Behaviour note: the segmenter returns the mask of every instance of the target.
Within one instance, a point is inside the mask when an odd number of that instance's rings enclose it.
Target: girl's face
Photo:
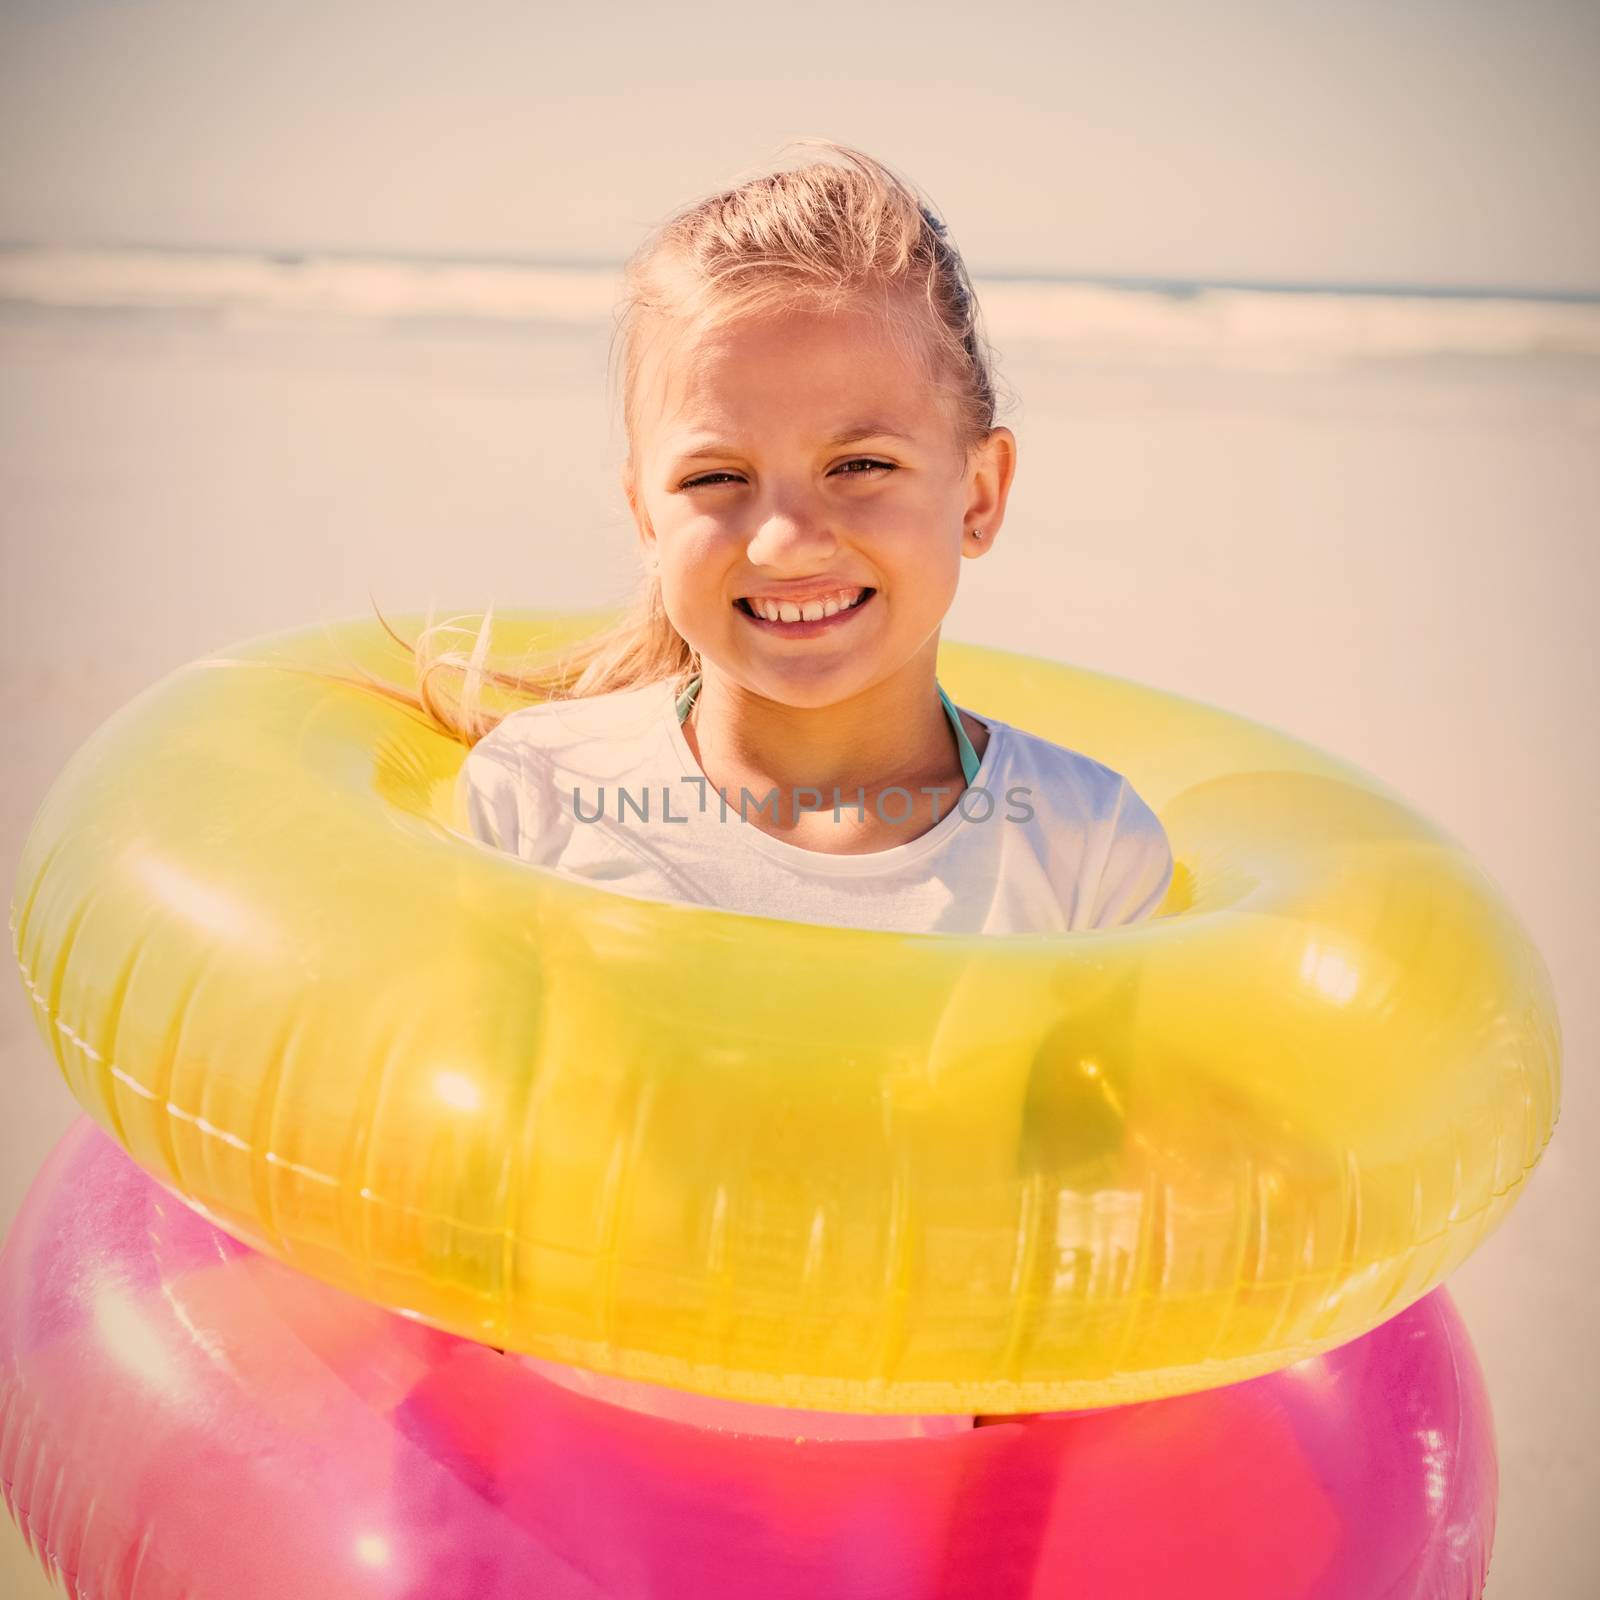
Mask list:
[[[931,671],[940,625],[956,593],[960,560],[993,548],[1015,466],[1011,430],[997,427],[970,460],[957,445],[950,416],[913,353],[900,348],[879,316],[863,309],[831,314],[800,309],[722,328],[674,346],[645,381],[635,481],[623,478],[647,557],[658,557],[663,604],[672,624],[708,665],[755,695],[794,707],[825,707],[873,686],[925,653]],[[802,610],[798,622],[766,619],[764,601]]]

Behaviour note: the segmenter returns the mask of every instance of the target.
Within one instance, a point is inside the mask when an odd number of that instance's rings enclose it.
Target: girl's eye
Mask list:
[[[858,458],[842,464],[836,471],[846,476],[862,476],[871,474],[867,473],[847,471],[847,468],[861,467],[887,471],[897,470],[892,464],[868,458]],[[687,480],[682,486],[684,490],[713,484],[721,480],[736,481],[734,475],[726,472],[718,472]]]

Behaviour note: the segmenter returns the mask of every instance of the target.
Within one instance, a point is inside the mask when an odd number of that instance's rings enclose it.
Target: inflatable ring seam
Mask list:
[[[338,1187],[338,1176],[291,1161],[271,1150],[261,1152],[255,1145],[209,1122],[204,1116],[181,1107],[128,1073],[82,1038],[64,1018],[54,1015],[25,964],[18,960],[19,973],[38,1007],[77,1050],[146,1101],[163,1104],[166,1112],[207,1137],[218,1139],[230,1148],[328,1186]],[[1507,1184],[1487,1189],[1482,1199],[1464,1211],[1457,1208],[1459,1188],[1453,1187],[1446,1226],[1412,1236],[1413,1247],[1436,1243],[1519,1190],[1538,1163],[1544,1144],[1530,1161],[1520,1163],[1515,1177]],[[454,1230],[494,1237],[515,1236],[515,1228],[462,1222],[447,1211],[433,1211],[406,1205],[369,1189],[362,1196],[368,1204],[423,1221],[445,1223]],[[1306,1275],[1296,1274],[1285,1277],[1252,1280],[1260,1287],[1281,1287],[1306,1280]],[[1453,1169],[1452,1180],[1457,1187],[1461,1182],[1459,1162]],[[195,1196],[183,1195],[205,1213]]]

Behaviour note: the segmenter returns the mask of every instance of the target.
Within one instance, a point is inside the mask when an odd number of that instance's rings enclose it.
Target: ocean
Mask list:
[[[1295,286],[1053,281],[976,277],[1019,448],[1018,481],[993,551],[967,567],[945,635],[1055,657],[1175,690],[1288,730],[1366,767],[1469,845],[1520,910],[1555,974],[1571,1072],[1560,1133],[1512,1220],[1451,1281],[1495,1396],[1503,1504],[1491,1599],[1560,1594],[1589,1496],[1573,1452],[1600,1435],[1600,1398],[1586,1371],[1600,1307],[1580,1226],[1600,1198],[1600,1142],[1588,1062],[1600,1046],[1592,906],[1600,896],[1593,827],[1600,667],[1593,616],[1600,572],[1600,306],[1595,299]],[[607,385],[617,265],[19,247],[0,248],[0,498],[8,636],[3,668],[12,778],[0,789],[0,845],[14,863],[30,816],[56,771],[101,719],[166,670],[242,637],[362,612],[613,603],[634,574],[634,533],[616,476],[623,448]],[[0,1221],[9,1217],[48,1146],[73,1115],[12,985],[0,987],[5,1116]]]

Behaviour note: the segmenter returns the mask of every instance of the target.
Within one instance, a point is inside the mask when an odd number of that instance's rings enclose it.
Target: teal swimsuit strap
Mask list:
[[[970,785],[975,782],[981,763],[956,709],[941,686],[939,690],[940,699],[956,736],[965,782]],[[677,717],[680,725],[685,721],[694,703],[701,681],[700,674],[691,679],[677,699]]]
[[[677,716],[680,726],[684,723],[695,700],[702,678],[697,674],[691,678],[677,700]]]
[[[958,712],[941,686],[939,690],[940,698],[955,732],[965,782],[970,786],[974,783],[981,764],[963,724]]]

